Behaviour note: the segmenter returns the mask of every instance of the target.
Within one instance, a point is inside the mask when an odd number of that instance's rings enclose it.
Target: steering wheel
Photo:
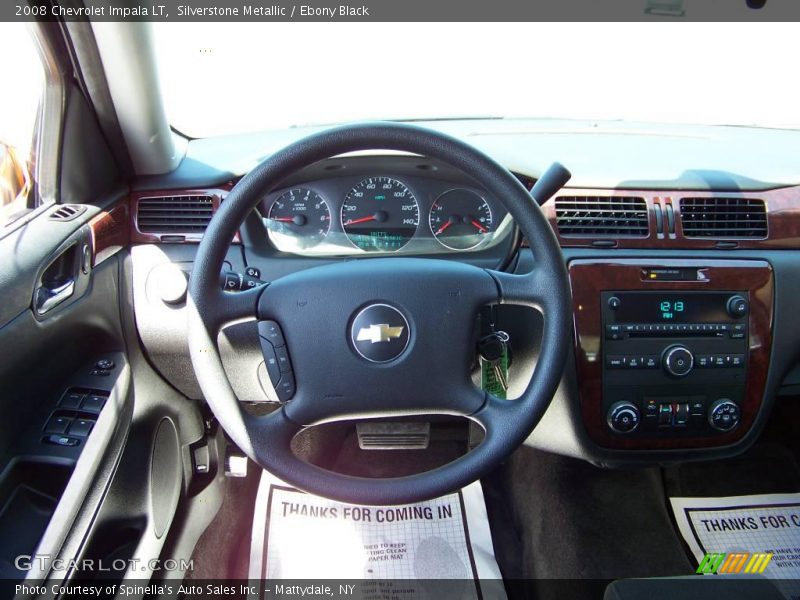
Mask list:
[[[531,195],[510,172],[476,149],[452,137],[415,126],[379,123],[338,127],[307,137],[270,156],[239,181],[214,215],[199,246],[190,280],[188,329],[191,360],[203,395],[226,433],[254,462],[299,489],[344,502],[381,505],[415,502],[449,493],[487,474],[523,442],[542,417],[557,388],[564,367],[570,336],[570,293],[564,261],[554,233]],[[255,289],[236,293],[222,291],[218,278],[229,243],[259,200],[295,172],[321,160],[344,153],[373,149],[395,150],[438,158],[470,175],[491,194],[502,201],[531,244],[536,267],[525,276],[480,268],[457,261],[416,258],[365,258],[302,270]],[[290,450],[293,437],[305,427],[334,420],[415,415],[440,414],[467,417],[485,429],[484,440],[472,451],[450,463],[425,473],[395,478],[361,478],[334,473],[303,461]],[[258,417],[242,411],[225,373],[217,345],[219,330],[228,323],[254,319],[279,322],[297,379],[294,397],[272,413]],[[481,306],[503,303],[518,304],[538,309],[544,317],[541,351],[531,380],[518,400],[502,400],[474,387],[470,372],[475,354],[474,326]],[[358,337],[371,339],[369,344],[359,343]]]

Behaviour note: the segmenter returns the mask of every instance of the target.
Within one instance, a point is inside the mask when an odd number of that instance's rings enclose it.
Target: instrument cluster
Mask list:
[[[473,186],[427,177],[385,174],[353,177],[335,177],[300,183],[268,194],[261,203],[260,212],[271,243],[279,251],[308,256],[376,254],[401,254],[408,255],[479,251],[495,245],[514,229],[513,221],[503,207],[483,191]]]

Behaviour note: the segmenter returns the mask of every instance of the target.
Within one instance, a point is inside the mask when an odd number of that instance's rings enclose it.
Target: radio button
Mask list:
[[[676,377],[682,377],[688,375],[693,366],[694,358],[692,354],[686,347],[677,345],[669,348],[664,352],[662,361],[664,369],[666,372]]]
[[[731,364],[732,367],[740,367],[744,366],[744,355],[738,354],[736,355],[732,355],[732,359]]]
[[[713,357],[708,355],[699,355],[695,357],[695,366],[699,368],[707,368],[711,366],[713,361]]]
[[[729,335],[731,339],[744,339],[746,335],[746,326],[743,324],[735,324],[731,329]]]
[[[606,363],[608,368],[615,369],[619,369],[626,368],[627,364],[627,357],[623,356],[606,356]]]
[[[721,367],[725,367],[726,365],[725,355],[716,355],[712,356],[712,366],[717,368]]]
[[[654,369],[659,367],[659,363],[658,356],[643,356],[642,359],[644,367],[648,369]]]
[[[619,340],[624,337],[622,332],[621,325],[618,324],[606,325],[606,338],[612,340]]]
[[[629,356],[627,359],[627,367],[631,369],[637,369],[642,367],[642,361],[641,357],[633,356]]]

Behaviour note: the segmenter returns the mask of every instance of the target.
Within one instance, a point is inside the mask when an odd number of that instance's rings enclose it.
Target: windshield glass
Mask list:
[[[791,60],[797,54],[793,24],[719,24],[697,23],[566,24],[416,23],[274,23],[198,24],[171,23],[154,25],[162,89],[171,125],[187,135],[196,137],[373,119],[510,118],[561,118],[736,125],[800,129],[800,78],[796,78]]]

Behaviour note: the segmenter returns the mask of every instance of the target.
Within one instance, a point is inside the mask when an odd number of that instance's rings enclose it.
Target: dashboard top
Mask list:
[[[754,191],[800,184],[800,171],[796,157],[800,155],[800,131],[718,126],[702,126],[546,119],[475,119],[419,122],[418,125],[452,135],[476,147],[514,172],[536,178],[554,161],[560,161],[573,171],[571,186],[581,188],[675,190]],[[273,152],[291,143],[327,127],[308,127],[221,137],[190,140],[184,160],[172,173],[138,178],[135,189],[144,190],[213,186],[237,179]]]

